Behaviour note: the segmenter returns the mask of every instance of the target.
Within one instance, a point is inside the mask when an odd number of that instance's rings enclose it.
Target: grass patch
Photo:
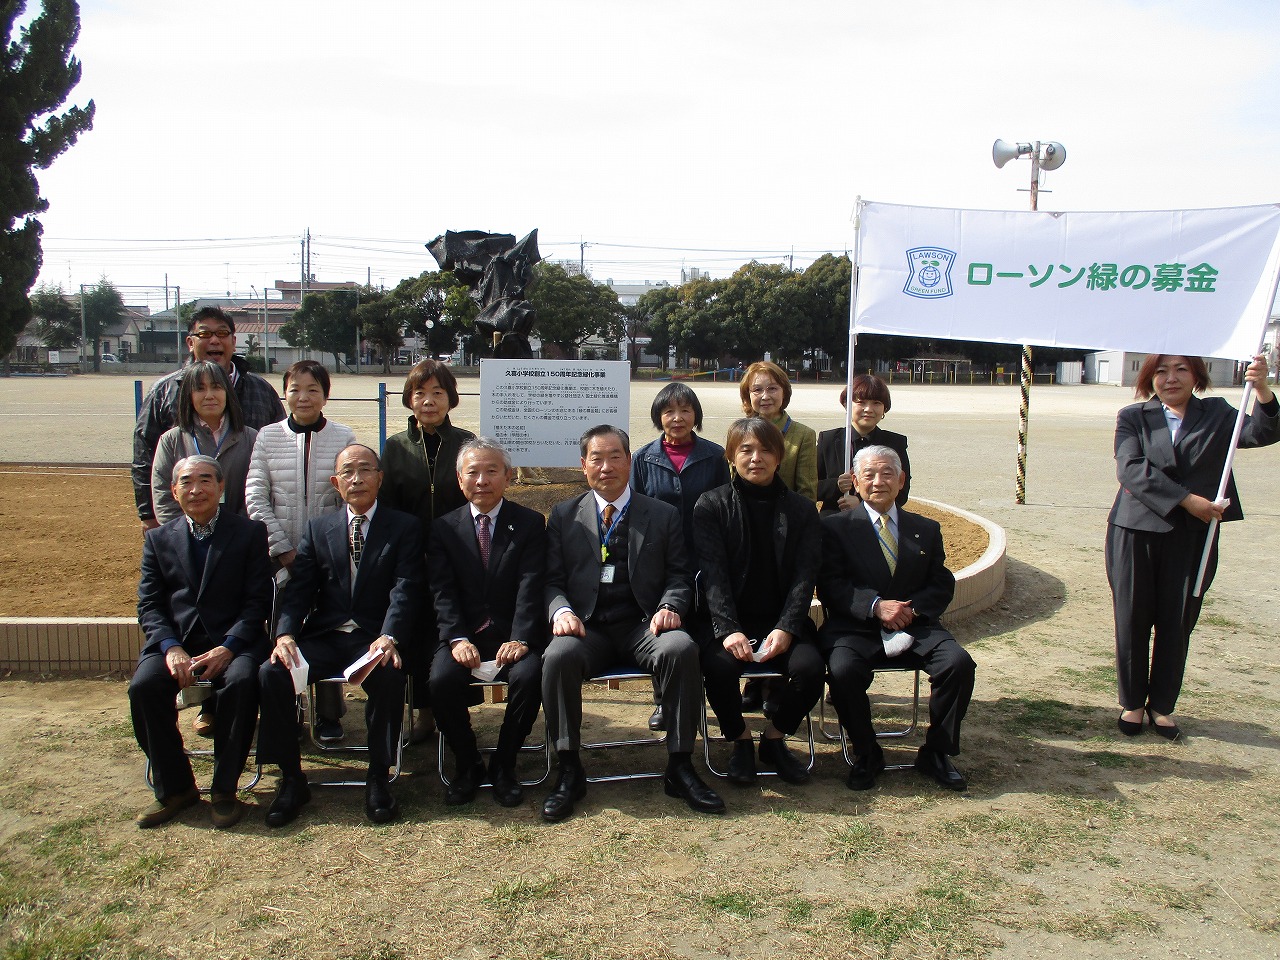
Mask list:
[[[540,880],[533,881],[521,879],[500,882],[489,895],[483,898],[483,902],[493,907],[515,907],[556,897],[560,891],[558,881],[553,877],[547,877]]]
[[[144,853],[140,855],[132,862],[126,865],[117,875],[117,880],[120,884],[131,887],[150,887],[159,879],[158,875],[162,867],[169,863],[171,858],[163,851],[156,850]]]
[[[877,851],[883,845],[883,833],[882,829],[863,820],[856,820],[832,833],[832,841],[838,857],[846,861],[859,860]]]
[[[745,919],[752,919],[759,915],[759,908],[757,899],[751,894],[740,891],[730,891],[722,893],[704,896],[701,902],[707,909],[732,915]]]
[[[1148,883],[1142,887],[1146,899],[1159,906],[1181,910],[1198,910],[1202,908],[1210,892],[1208,886],[1204,884],[1197,885],[1188,890],[1182,890],[1163,884]]]
[[[797,810],[793,809],[782,809],[772,808],[767,812],[772,816],[789,823],[797,824],[802,823],[806,819],[804,814]]]
[[[1053,734],[1070,734],[1079,732],[1086,724],[1078,709],[1058,700],[1035,698],[1001,698],[997,705],[999,709],[992,714],[993,720],[1011,734],[1026,736],[1027,727]]]
[[[1226,629],[1239,630],[1243,629],[1243,625],[1224,616],[1213,613],[1206,614],[1202,613],[1197,622],[1200,625],[1204,625]]]
[[[808,899],[797,897],[784,900],[782,905],[786,922],[794,925],[803,924],[811,919],[813,912],[813,904]]]
[[[1145,761],[1141,758],[1109,751],[1086,752],[1085,757],[1091,762],[1102,768],[1126,768],[1137,767],[1145,765]]]
[[[981,907],[976,892],[989,896],[1000,883],[994,876],[983,874],[941,874],[906,899],[883,908],[859,907],[846,915],[845,921],[851,933],[887,949],[905,941],[931,947],[945,956],[956,956],[973,952],[978,943],[971,926],[979,917]]]
[[[1115,689],[1117,679],[1114,664],[1100,664],[1083,669],[1072,667],[1060,668],[1057,672],[1067,680],[1072,688],[1095,693],[1106,693]]]
[[[1048,931],[1064,933],[1081,940],[1114,942],[1122,933],[1156,933],[1160,925],[1146,915],[1128,909],[1102,913],[1079,913],[1060,918],[1051,918],[1044,926]]]

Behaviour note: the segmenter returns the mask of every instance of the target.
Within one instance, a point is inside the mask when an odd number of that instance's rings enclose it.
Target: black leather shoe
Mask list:
[[[1156,722],[1156,715],[1149,705],[1146,709],[1146,713],[1149,720],[1151,729],[1159,736],[1167,740],[1174,741],[1181,737],[1181,729],[1174,723],[1167,725],[1161,725]],[[1163,719],[1170,719],[1166,717]]]
[[[755,763],[754,744],[751,738],[735,740],[733,751],[727,768],[727,779],[736,784],[743,785],[751,785],[755,783],[757,778],[757,771]]]
[[[862,791],[873,789],[876,784],[876,776],[884,770],[884,762],[882,757],[878,760],[858,756],[850,770],[846,782],[847,787],[851,790]]]
[[[914,766],[919,771],[933,778],[942,787],[957,791],[963,791],[967,789],[967,782],[964,777],[955,767],[947,756],[923,745],[918,752]]]
[[[650,717],[648,723],[649,729],[654,732],[662,731],[665,727],[665,722],[662,705],[657,705]]]
[[[755,712],[761,709],[763,701],[763,681],[754,679],[747,681],[744,685],[741,697],[741,708],[744,713]]]
[[[285,826],[297,817],[301,809],[311,798],[309,786],[304,775],[299,773],[291,776],[282,776],[277,792],[266,812],[265,821],[268,827],[276,828]]]
[[[573,814],[575,802],[584,798],[587,791],[585,771],[580,763],[566,764],[562,762],[560,775],[556,787],[546,799],[542,808],[542,818],[548,822],[560,822]]]
[[[523,787],[515,775],[513,767],[495,762],[490,764],[489,774],[494,800],[500,805],[507,808],[519,806],[523,802],[524,796]]]
[[[1143,727],[1142,719],[1135,721],[1130,721],[1121,716],[1117,718],[1117,726],[1120,733],[1129,737],[1135,737],[1141,734]]]
[[[473,763],[466,765],[460,765],[445,792],[445,804],[452,806],[467,804],[473,802],[479,788],[485,781],[485,769],[481,761],[477,760]]]
[[[779,778],[790,784],[803,784],[809,781],[810,773],[806,765],[788,747],[783,738],[771,739],[763,736],[759,745],[759,756],[761,763],[775,770]]]
[[[724,800],[701,780],[690,762],[686,761],[668,768],[664,778],[664,789],[667,795],[684,799],[690,808],[698,812],[709,813],[724,813],[726,808]]]
[[[367,818],[375,824],[388,824],[397,818],[399,811],[397,802],[390,792],[385,774],[380,776],[372,772],[367,776],[365,801]]]

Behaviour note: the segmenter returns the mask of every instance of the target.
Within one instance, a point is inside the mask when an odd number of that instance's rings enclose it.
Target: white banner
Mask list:
[[[1240,208],[1146,212],[1005,212],[916,207],[866,202],[861,207],[861,257],[853,332],[1050,346],[1247,359],[1258,349],[1270,310],[1273,279],[1280,266],[1280,204]]]
[[[497,439],[510,454],[515,465],[530,467],[580,467],[580,437],[587,429],[605,422],[629,430],[630,363],[626,361],[570,361],[485,359],[481,361],[481,434]]]

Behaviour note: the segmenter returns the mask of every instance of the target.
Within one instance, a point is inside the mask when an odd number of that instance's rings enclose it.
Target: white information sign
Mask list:
[[[497,439],[511,455],[513,463],[519,466],[554,467],[576,467],[580,465],[580,437],[588,428],[605,422],[628,430],[629,414],[630,364],[626,361],[567,361],[486,359],[481,362],[481,434]]]

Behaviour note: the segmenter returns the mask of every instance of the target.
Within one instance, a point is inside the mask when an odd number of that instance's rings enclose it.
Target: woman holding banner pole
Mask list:
[[[1138,374],[1135,395],[1144,402],[1125,407],[1118,413],[1114,453],[1120,489],[1108,519],[1105,551],[1107,575],[1113,593],[1120,714],[1117,728],[1128,737],[1142,733],[1144,713],[1156,734],[1172,741],[1182,733],[1172,716],[1182,683],[1190,634],[1198,619],[1203,593],[1196,597],[1193,589],[1211,521],[1240,520],[1243,516],[1233,480],[1228,483],[1224,499],[1214,500],[1231,449],[1237,412],[1225,399],[1195,396],[1211,386],[1205,362],[1199,357],[1154,354],[1147,357]],[[1244,418],[1237,447],[1260,447],[1280,442],[1280,404],[1268,384],[1266,361],[1259,355],[1249,364],[1244,378],[1258,395],[1253,415]],[[1203,587],[1207,590],[1216,566],[1216,549],[1211,549]]]

